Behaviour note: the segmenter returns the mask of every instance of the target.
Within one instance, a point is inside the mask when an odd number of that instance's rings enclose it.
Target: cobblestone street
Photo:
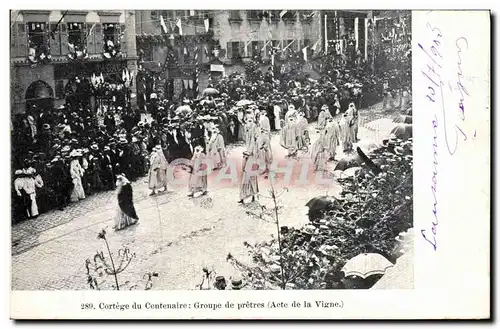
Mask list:
[[[113,252],[125,247],[136,255],[131,264],[119,277],[120,283],[140,283],[145,273],[154,271],[159,273],[159,277],[155,279],[153,289],[166,290],[193,289],[201,280],[203,266],[213,267],[219,275],[232,276],[235,272],[225,260],[229,252],[244,261],[249,261],[244,242],[253,243],[267,239],[277,232],[275,224],[247,215],[247,211],[259,211],[259,204],[253,203],[242,206],[238,204],[239,183],[220,186],[209,183],[209,192],[207,196],[192,199],[187,197],[187,188],[180,186],[172,186],[169,192],[150,197],[145,178],[133,183],[135,206],[140,219],[139,224],[117,232],[111,229],[116,209],[116,192],[112,191],[95,194],[60,211],[56,210],[42,215],[38,218],[15,225],[12,229],[12,290],[76,290],[89,289],[85,268],[85,259],[93,257],[96,251],[105,251],[105,244],[97,236],[101,229],[106,228],[108,241]],[[311,198],[320,195],[334,195],[340,192],[340,186],[334,183],[329,186],[310,185],[304,186],[288,186],[289,190],[281,198],[284,208],[280,221],[280,225],[299,226],[307,222],[306,202]],[[380,142],[394,126],[391,115],[383,113],[379,104],[370,109],[360,111],[361,118],[359,134],[361,148],[366,149]],[[259,182],[261,193],[259,203],[264,206],[271,203],[266,190],[270,183],[261,175]],[[279,144],[279,137],[276,133],[272,138],[273,156],[277,159],[284,159],[285,151]],[[243,147],[238,145],[229,149],[228,159],[241,159]],[[312,142],[317,136],[311,124]],[[307,153],[298,157],[309,158]]]

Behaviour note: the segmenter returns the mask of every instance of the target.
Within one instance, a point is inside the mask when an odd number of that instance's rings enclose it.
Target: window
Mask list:
[[[12,25],[11,34],[11,52],[12,56],[17,57],[23,57],[27,55],[27,40],[26,27],[24,23],[21,23]]]
[[[68,42],[74,46],[75,51],[80,51],[86,48],[86,38],[85,23],[78,22],[74,22],[72,23],[68,23],[67,25],[68,37]]]
[[[232,58],[238,59],[236,58],[241,58],[243,54],[240,51],[240,42],[232,42]]]
[[[260,21],[261,19],[261,15],[260,17],[261,11],[255,10],[248,10],[247,13],[247,19],[253,21]]]
[[[101,53],[103,49],[103,42],[102,25],[99,23],[87,23],[87,51],[90,55],[91,54]]]
[[[114,45],[115,44],[117,40],[116,39],[117,25],[112,23],[105,23],[103,25],[104,43],[107,44],[110,42]]]
[[[228,58],[237,59],[241,59],[244,55],[244,51],[245,43],[243,42],[236,41],[234,42],[228,42],[227,45],[227,56]]]
[[[260,56],[260,49],[261,51],[260,43],[262,42],[256,41],[252,41],[250,45],[250,47],[249,56],[253,58],[256,57]]]
[[[241,21],[241,19],[240,12],[237,10],[230,10],[229,15],[229,20],[237,21]]]
[[[289,39],[291,40],[286,40],[285,42],[285,46],[283,47],[290,51],[293,51],[296,45],[294,41],[294,40]]]
[[[28,46],[32,49],[34,49],[37,55],[43,52],[46,52],[48,43],[46,30],[47,26],[47,23],[37,22],[28,22]]]

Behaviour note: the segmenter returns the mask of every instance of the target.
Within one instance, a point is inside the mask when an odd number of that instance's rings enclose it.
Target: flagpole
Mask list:
[[[329,53],[328,52],[328,43],[327,20],[327,16],[325,13],[324,20],[325,20],[324,25],[325,42],[325,54]]]

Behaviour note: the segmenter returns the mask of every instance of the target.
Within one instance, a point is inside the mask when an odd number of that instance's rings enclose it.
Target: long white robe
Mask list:
[[[283,147],[287,149],[292,153],[296,151],[297,149],[297,128],[296,121],[292,119],[289,119],[285,124],[282,130],[280,135],[281,139],[280,143]]]
[[[226,163],[226,151],[223,136],[219,133],[215,134],[214,132],[211,137],[208,146],[208,151],[211,158],[213,162],[214,168],[222,168]]]
[[[317,129],[321,130],[324,129],[327,123],[327,120],[332,117],[329,111],[325,110],[322,110],[319,115],[318,118]]]
[[[85,193],[83,188],[82,181],[81,179],[84,173],[84,170],[79,163],[80,162],[76,159],[75,159],[71,161],[70,166],[70,171],[71,177],[73,184],[73,189],[70,198],[72,202],[75,202],[82,199],[85,199]]]
[[[256,143],[258,135],[258,129],[257,125],[253,122],[247,122],[245,126],[245,142],[246,150],[251,153],[251,154],[256,156],[257,154],[257,148]]]
[[[276,105],[275,104],[273,109],[275,118],[274,120],[275,122],[275,126],[276,130],[281,130],[281,108],[278,106]]]
[[[150,162],[150,166],[148,176],[148,185],[150,189],[156,189],[168,186],[167,185],[167,173],[168,163],[164,155],[162,149],[161,151],[156,152],[151,155]]]
[[[340,137],[340,131],[339,124],[336,122],[330,122],[325,128],[325,133],[324,138],[326,150],[327,150],[328,158],[333,158],[336,156],[337,146],[339,145]]]
[[[258,159],[260,160],[264,160],[267,168],[273,161],[271,146],[270,140],[268,134],[264,133],[261,133],[259,137],[257,143],[259,149],[258,152]]]
[[[270,133],[271,130],[269,118],[267,116],[263,115],[261,115],[259,122],[259,126],[263,129],[268,133]]]

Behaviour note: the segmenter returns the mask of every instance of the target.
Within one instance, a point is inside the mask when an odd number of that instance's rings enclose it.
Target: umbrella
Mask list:
[[[394,266],[391,262],[381,255],[376,253],[363,253],[365,254],[360,254],[348,260],[342,269],[346,277],[349,276],[357,276],[365,279],[370,276],[380,274],[385,274],[387,269]]]
[[[339,161],[336,166],[334,170],[334,171],[341,170],[343,171],[350,168],[355,167],[359,167],[363,162],[363,161],[360,156],[356,153],[350,153]]]
[[[406,115],[400,115],[394,119],[393,122],[398,123],[412,124],[412,116]]]
[[[219,94],[219,91],[217,89],[213,88],[207,88],[203,91],[203,95],[215,95]]]
[[[183,105],[179,107],[175,110],[176,115],[177,114],[189,114],[193,111],[192,110],[189,105]]]
[[[328,210],[332,205],[333,207],[333,198],[325,196],[320,196],[322,197],[315,197],[308,201],[306,204],[310,211],[321,211]]]
[[[244,106],[249,105],[254,103],[253,101],[244,99],[245,100],[241,100],[236,103],[237,106]]]
[[[393,134],[399,139],[403,140],[407,140],[412,137],[412,124],[399,123],[396,127],[395,126],[391,132]]]

